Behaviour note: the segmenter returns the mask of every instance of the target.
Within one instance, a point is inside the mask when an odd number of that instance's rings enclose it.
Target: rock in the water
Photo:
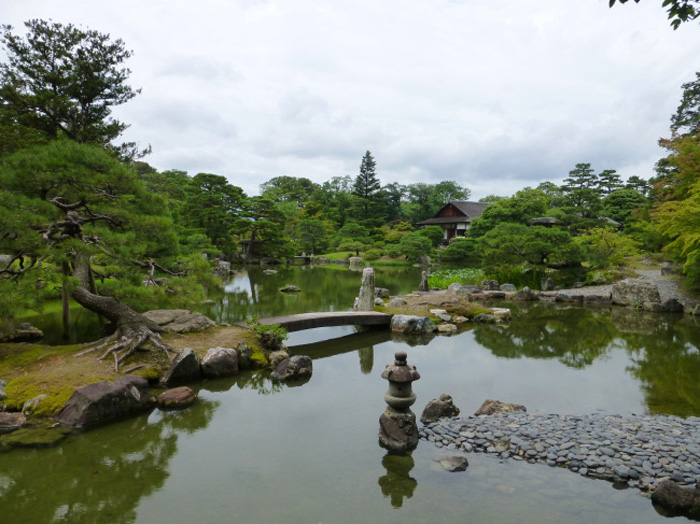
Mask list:
[[[240,369],[248,369],[251,364],[252,349],[244,340],[240,340],[236,348],[236,352],[238,353],[238,364]]]
[[[671,298],[666,300],[662,303],[660,307],[661,311],[665,312],[678,313],[683,313],[684,307],[676,298]]]
[[[398,297],[396,297],[392,299],[387,303],[387,307],[401,307],[407,305],[407,301],[405,299]]]
[[[487,313],[478,313],[473,319],[474,323],[492,324],[496,324],[502,322],[496,315]]]
[[[350,269],[354,269],[356,270],[362,268],[363,264],[363,259],[360,257],[350,257],[349,260],[349,267]]]
[[[427,273],[426,271],[422,271],[421,281],[418,287],[418,291],[421,291],[426,292],[430,290]]]
[[[43,338],[44,335],[42,331],[29,323],[25,322],[18,325],[14,331],[8,335],[0,339],[0,343],[10,343],[33,342],[37,341]]]
[[[394,332],[409,334],[431,333],[437,330],[436,324],[427,317],[422,317],[410,315],[393,315],[391,322],[391,330]]]
[[[675,514],[682,515],[693,518],[700,518],[700,487],[697,486],[693,489],[681,487],[671,480],[663,480],[651,496],[653,502]]]
[[[359,293],[353,309],[355,311],[373,311],[374,307],[375,291],[375,276],[373,268],[364,268]]]
[[[500,289],[499,281],[495,280],[486,279],[481,282],[481,289],[485,291],[496,291]]]
[[[314,263],[319,265],[323,265],[328,264],[331,262],[329,258],[324,256],[314,257]]]
[[[446,310],[442,309],[430,309],[429,311],[432,316],[441,320],[445,322],[450,322],[452,319],[452,315],[448,314]]]
[[[451,396],[446,394],[442,394],[439,399],[433,399],[427,404],[419,420],[424,424],[435,422],[441,418],[446,417],[454,417],[459,415],[460,411],[454,404]]]
[[[629,278],[613,284],[612,293],[612,300],[614,304],[638,307],[647,310],[654,310],[660,303],[660,296],[657,285],[653,282],[642,279],[635,279]]]
[[[553,278],[549,276],[544,276],[541,280],[540,285],[540,289],[544,291],[549,291],[554,290],[556,286],[555,282]]]
[[[21,428],[26,424],[27,420],[24,414],[20,413],[14,413],[0,412],[0,434],[8,433],[17,430]]]
[[[468,461],[466,456],[460,455],[453,456],[447,456],[434,459],[447,471],[452,472],[458,472],[465,471],[469,465]]]
[[[491,311],[493,315],[497,317],[501,322],[510,321],[512,318],[512,313],[510,309],[506,308],[492,308]]]
[[[176,388],[170,389],[160,394],[157,398],[157,404],[162,409],[181,409],[189,406],[196,400],[196,395],[192,389],[186,386],[182,386]]]
[[[187,310],[153,310],[142,314],[147,318],[161,327],[167,332],[172,333],[185,333],[201,331],[210,327],[216,326],[215,322],[204,315]]]
[[[46,448],[54,446],[61,442],[70,433],[70,429],[59,427],[48,428],[48,427],[31,428],[27,427],[16,431],[10,435],[5,436],[2,443],[11,447]]]
[[[375,287],[375,296],[379,298],[386,299],[390,298],[390,290],[387,288]]]
[[[484,415],[490,415],[498,413],[507,413],[526,412],[527,410],[525,406],[511,403],[506,403],[496,400],[487,399],[475,413],[475,416]]]
[[[272,378],[277,380],[286,381],[311,378],[313,365],[310,357],[303,355],[296,355],[284,360],[277,365],[271,375]]]
[[[201,368],[202,375],[206,377],[218,377],[231,376],[238,373],[238,354],[234,348],[217,347],[215,348],[210,348],[204,358],[202,359]]]
[[[168,385],[175,385],[197,380],[201,377],[201,368],[199,359],[193,349],[189,348],[184,348],[173,360],[163,377],[162,382]]]
[[[286,359],[290,358],[288,351],[284,350],[278,350],[270,353],[268,358],[269,358],[270,367],[274,368],[281,362]]]
[[[447,323],[442,323],[437,325],[437,330],[439,333],[448,334],[456,333],[457,331],[457,327],[455,324]]]
[[[301,289],[296,285],[292,284],[288,284],[281,288],[280,289],[279,291],[285,293],[297,293],[301,292]]]
[[[155,397],[149,392],[147,380],[141,377],[129,375],[119,377],[115,382],[102,382],[89,385],[74,392],[56,417],[56,421],[63,425],[71,427],[84,427],[143,412],[152,408],[155,403]]]
[[[517,291],[517,287],[513,284],[507,283],[500,285],[499,289],[504,292],[511,292],[513,293]]]
[[[217,276],[224,278],[230,275],[231,271],[231,263],[223,260],[217,259],[215,262],[218,264],[214,272]]]
[[[525,286],[522,290],[516,292],[513,297],[513,300],[522,301],[532,301],[539,300],[539,298],[529,287]]]
[[[267,275],[271,275],[279,273],[278,272],[278,271],[271,269],[265,269],[264,271],[263,269],[263,274]]]

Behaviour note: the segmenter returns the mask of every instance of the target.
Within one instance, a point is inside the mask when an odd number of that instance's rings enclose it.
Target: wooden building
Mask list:
[[[489,203],[474,202],[466,201],[450,201],[432,218],[418,223],[419,226],[428,226],[437,225],[443,228],[445,234],[444,241],[448,242],[454,238],[463,237],[474,219],[481,215],[483,211]]]

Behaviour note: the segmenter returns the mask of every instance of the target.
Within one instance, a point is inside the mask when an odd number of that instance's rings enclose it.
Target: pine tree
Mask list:
[[[359,199],[361,208],[363,212],[361,219],[365,219],[369,217],[369,212],[370,208],[375,201],[376,197],[381,185],[376,175],[376,163],[369,150],[365,154],[361,162],[359,175],[356,177],[353,189],[353,194]]]

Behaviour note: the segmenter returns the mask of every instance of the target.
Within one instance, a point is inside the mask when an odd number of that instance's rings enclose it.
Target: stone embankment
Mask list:
[[[421,438],[448,450],[489,453],[503,460],[515,460],[566,468],[581,475],[618,482],[646,491],[652,491],[664,480],[669,479],[681,485],[693,485],[700,480],[700,418],[692,417],[685,419],[672,416],[609,415],[603,414],[579,415],[536,415],[524,413],[511,413],[465,418],[445,418],[421,428],[419,432]]]

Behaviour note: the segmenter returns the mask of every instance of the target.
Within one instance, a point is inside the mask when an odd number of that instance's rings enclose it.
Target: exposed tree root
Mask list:
[[[169,345],[163,342],[160,334],[152,330],[146,324],[132,324],[134,323],[118,327],[115,333],[98,341],[83,351],[75,355],[76,357],[84,355],[88,353],[105,350],[98,360],[103,360],[112,354],[115,362],[115,371],[119,372],[120,365],[130,356],[139,349],[146,344],[150,344],[154,350],[162,350],[170,361],[170,353],[176,353]]]

